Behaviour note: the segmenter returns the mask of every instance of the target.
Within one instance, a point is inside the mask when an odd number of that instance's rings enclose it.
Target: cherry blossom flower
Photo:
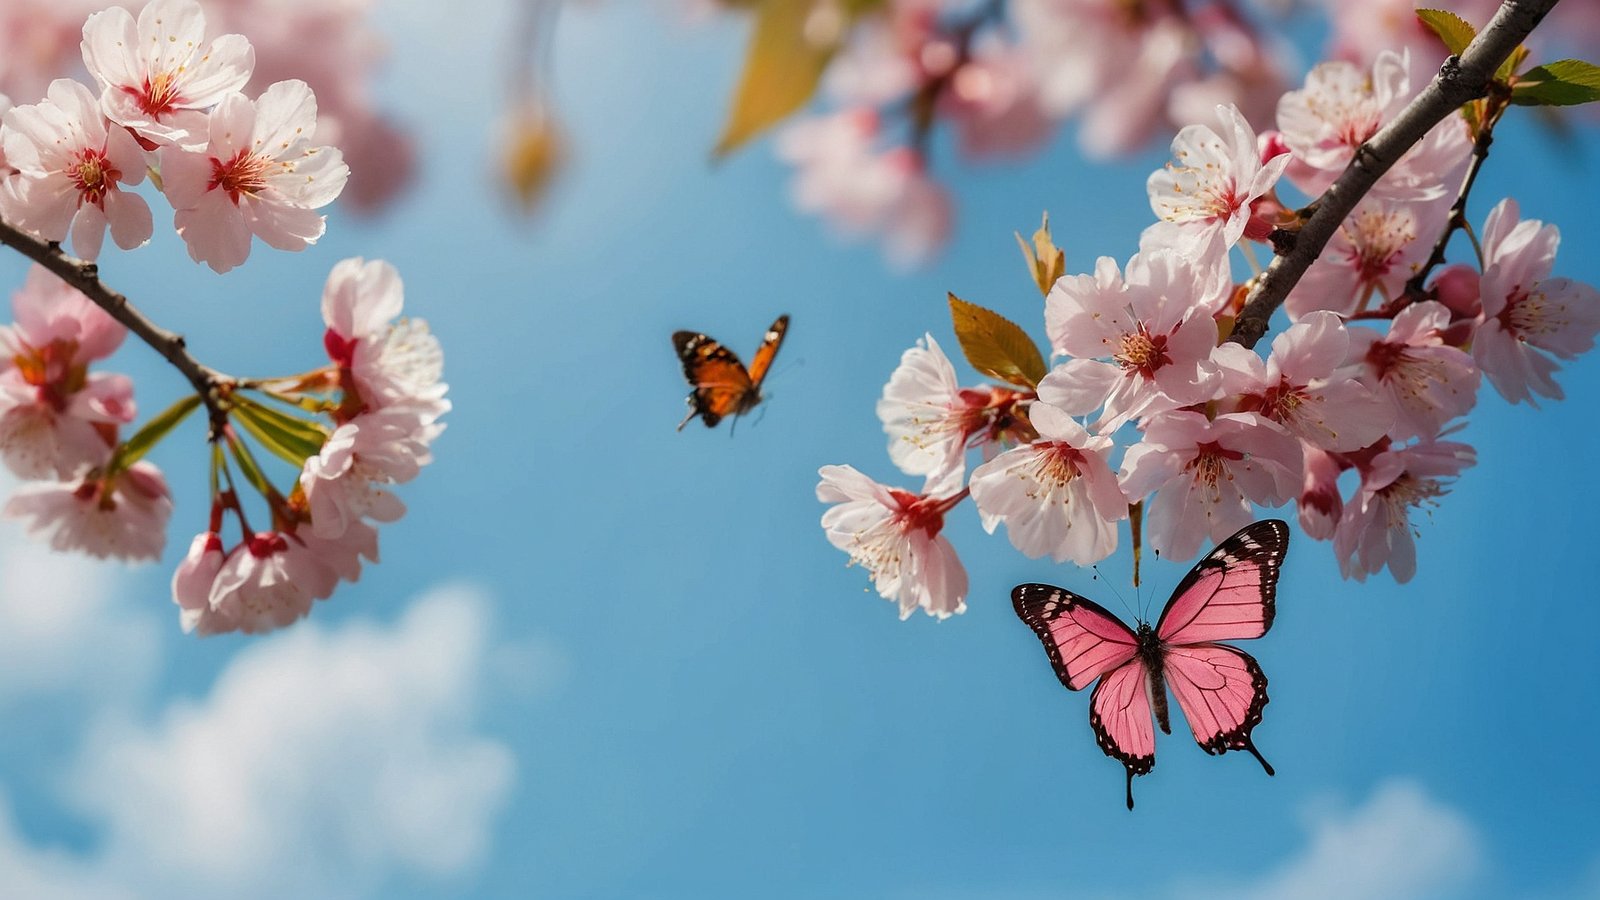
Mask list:
[[[949,87],[940,97],[941,114],[953,123],[957,131],[960,149],[968,158],[982,158],[1016,156],[1038,147],[1052,134],[1054,122],[1041,106],[1038,86],[1030,60],[1015,46],[999,40],[978,41],[969,60],[950,73]]]
[[[195,262],[203,262],[221,274],[247,260],[253,235],[276,249],[295,251],[314,243],[325,231],[325,218],[314,211],[336,199],[350,173],[338,149],[310,144],[316,129],[316,100],[306,85],[298,80],[273,84],[254,102],[236,93],[226,96],[209,115],[209,143],[194,153],[170,146],[159,151],[165,193],[175,208],[175,224]]]
[[[1253,505],[1279,506],[1297,495],[1301,485],[1301,451],[1299,442],[1272,423],[1253,413],[1227,413],[1208,421],[1203,413],[1175,410],[1158,414],[1147,421],[1143,440],[1127,450],[1122,463],[1121,482],[1125,495],[1134,500],[1156,492],[1148,507],[1148,533],[1151,546],[1172,560],[1192,558],[1204,541],[1219,542],[1251,520]]]
[[[1325,62],[1311,69],[1302,90],[1287,92],[1279,102],[1277,116],[1279,129],[1294,158],[1287,171],[1287,178],[1310,197],[1322,194],[1345,169],[1360,146],[1401,111],[1413,94],[1405,55],[1385,51],[1374,62],[1370,71],[1344,61]],[[1397,200],[1431,200],[1456,189],[1470,155],[1472,145],[1461,117],[1452,113],[1409,150],[1375,185],[1369,196]]]
[[[888,453],[897,467],[908,474],[926,476],[929,493],[959,490],[965,473],[965,451],[975,442],[980,444],[986,457],[991,456],[999,442],[1009,439],[1025,439],[1031,435],[1014,411],[1023,394],[1003,387],[964,388],[957,384],[954,367],[930,333],[903,354],[901,362],[886,384],[876,410],[889,437]]]
[[[1446,480],[1477,461],[1472,447],[1463,443],[1429,440],[1404,448],[1381,451],[1361,470],[1361,484],[1354,499],[1345,504],[1334,538],[1334,549],[1345,577],[1361,581],[1387,566],[1397,582],[1406,583],[1416,572],[1416,551],[1410,509],[1434,506],[1447,491]]]
[[[286,626],[308,614],[313,601],[329,597],[339,581],[339,575],[295,536],[276,532],[257,532],[230,550],[215,575],[208,598],[211,615],[208,626],[212,632],[234,630],[255,634]]]
[[[432,458],[428,445],[445,427],[436,421],[442,410],[427,401],[409,401],[366,412],[339,426],[324,444],[319,454],[307,459],[300,480],[312,517],[312,532],[321,539],[335,539],[344,534],[355,521],[367,516],[381,522],[395,521],[405,513],[404,503],[381,486],[411,481]]]
[[[1565,395],[1552,376],[1559,365],[1551,358],[1570,359],[1593,348],[1600,325],[1600,293],[1588,285],[1563,278],[1549,278],[1559,243],[1559,230],[1538,220],[1520,220],[1517,202],[1508,198],[1496,206],[1487,219],[1482,239],[1485,267],[1479,284],[1483,319],[1473,338],[1472,355],[1490,381],[1507,401],[1535,403],[1534,394],[1559,400]]]
[[[1084,415],[1105,406],[1094,429],[1109,432],[1130,419],[1210,399],[1217,388],[1217,373],[1207,363],[1219,337],[1212,313],[1227,299],[1231,285],[1218,257],[1189,260],[1170,250],[1159,249],[1137,255],[1129,262],[1125,280],[1112,259],[1101,257],[1093,274],[1059,278],[1046,299],[1046,328],[1055,351],[1077,357],[1055,368],[1038,386],[1040,398],[1072,415]]]
[[[1032,559],[1048,553],[1057,563],[1069,559],[1081,566],[1089,566],[1114,552],[1118,538],[1117,522],[1128,516],[1128,503],[1106,458],[1114,446],[1110,437],[1093,436],[1065,413],[1038,401],[1030,407],[1029,416],[1041,439],[1033,443],[1003,453],[974,469],[969,487],[989,533],[1003,521],[1012,544]]]
[[[1178,16],[1152,6],[1140,9],[1149,15],[1130,15],[1123,0],[1017,0],[1013,7],[1018,34],[1039,75],[1041,104],[1055,118],[1083,112],[1079,140],[1086,152],[1098,158],[1131,151],[1146,141],[1163,122],[1166,103],[1173,86],[1195,76],[1198,45],[1191,30]]]
[[[403,310],[404,286],[396,269],[386,261],[348,258],[333,266],[322,295],[322,312],[327,329],[323,340],[331,359],[351,378],[344,388],[357,394],[362,407],[375,409],[402,400],[427,400],[442,404],[438,411],[442,414],[449,406],[442,398],[448,387],[442,383],[443,355],[439,342],[422,319],[393,320]]]
[[[1221,133],[1206,125],[1188,125],[1178,132],[1170,147],[1175,161],[1148,176],[1147,191],[1152,209],[1161,220],[1178,226],[1195,248],[1218,236],[1228,248],[1239,241],[1250,218],[1252,202],[1270,192],[1291,159],[1284,153],[1263,163],[1254,132],[1235,106],[1218,107]]]
[[[0,217],[49,241],[62,242],[71,234],[73,248],[80,258],[97,260],[108,225],[117,246],[129,250],[147,243],[154,229],[151,211],[143,198],[121,188],[142,182],[147,171],[143,152],[125,129],[108,126],[93,95],[81,84],[66,78],[52,82],[44,102],[16,107],[5,113],[0,142],[9,165],[17,170],[0,185]]]
[[[1412,304],[1396,315],[1385,338],[1368,328],[1350,328],[1350,360],[1363,365],[1363,381],[1392,403],[1395,411],[1391,436],[1400,440],[1412,437],[1432,438],[1439,435],[1446,422],[1469,411],[1475,405],[1480,373],[1467,353],[1445,343],[1441,333],[1451,322],[1450,310],[1433,300]]]
[[[822,524],[830,543],[849,554],[852,564],[860,564],[869,571],[880,596],[898,603],[902,621],[918,608],[940,619],[964,612],[968,583],[967,574],[948,539],[941,535],[944,514],[963,494],[943,499],[882,486],[849,466],[824,466],[818,471],[822,478],[816,492],[820,502],[836,504],[822,516]]]
[[[254,65],[254,51],[244,36],[228,33],[206,44],[204,15],[195,0],[151,0],[140,13],[137,21],[125,10],[116,6],[89,16],[83,27],[82,49],[85,66],[102,87],[100,102],[107,118],[136,132],[152,150],[157,145],[204,145],[208,128],[205,111],[245,88]]]
[[[1288,296],[1284,306],[1292,319],[1298,319],[1315,310],[1330,310],[1347,316],[1367,306],[1375,294],[1382,302],[1399,298],[1406,282],[1420,271],[1432,252],[1433,241],[1446,227],[1450,198],[1446,196],[1434,201],[1408,202],[1368,198],[1363,200],[1342,223],[1324,250]]]
[[[1219,347],[1213,356],[1226,370],[1224,391],[1233,396],[1227,404],[1234,411],[1256,412],[1307,443],[1328,451],[1352,451],[1368,446],[1386,433],[1394,417],[1389,403],[1355,378],[1350,370],[1341,370],[1349,351],[1350,336],[1337,315],[1318,311],[1307,316],[1274,339],[1271,353],[1265,363],[1254,352],[1232,343]]]
[[[130,561],[159,559],[165,544],[166,528],[173,506],[167,485],[158,468],[147,462],[139,462],[110,478],[95,471],[79,481],[26,484],[18,488],[3,509],[6,517],[24,520],[28,533],[48,542],[57,551],[80,551],[99,558],[117,558]]]
[[[0,364],[0,459],[20,477],[69,479],[106,460],[115,426],[133,421],[136,412],[131,381],[122,375],[88,372],[91,363],[109,356],[125,337],[125,329],[80,292],[41,267],[34,267],[13,299],[15,324],[0,328],[0,344],[7,356]]]
[[[187,554],[175,570],[172,581],[173,600],[179,607],[180,625],[185,633],[198,632],[201,636],[234,631],[237,626],[224,618],[210,607],[211,589],[226,558],[221,537],[216,532],[206,531],[195,537]]]
[[[17,170],[8,163],[4,149],[3,134],[0,134],[0,182]],[[12,100],[4,93],[0,91],[0,122],[3,122],[4,116],[13,107]]]
[[[1328,540],[1333,538],[1343,510],[1343,503],[1337,481],[1344,468],[1333,455],[1310,445],[1302,445],[1304,478],[1298,502],[1298,519],[1307,536],[1319,540]]]
[[[876,147],[879,120],[870,109],[853,109],[824,117],[801,119],[779,133],[778,155],[798,168],[792,190],[794,202],[802,211],[822,215],[847,236],[882,234],[889,259],[900,266],[922,262],[940,246],[948,235],[951,207],[945,191],[928,177],[922,156],[909,147],[896,147],[880,152]]]

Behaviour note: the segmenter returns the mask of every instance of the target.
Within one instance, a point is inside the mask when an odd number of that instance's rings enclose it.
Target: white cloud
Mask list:
[[[0,526],[0,706],[31,696],[67,694],[96,704],[125,701],[144,692],[156,670],[162,643],[160,627],[143,602],[134,607],[127,596],[115,590],[116,575],[130,571],[121,565],[55,553],[24,536],[14,522]],[[13,481],[0,477],[0,496],[8,495]]]
[[[349,896],[379,892],[387,882],[420,876],[443,884],[478,867],[491,847],[492,830],[513,786],[515,764],[508,747],[480,732],[476,710],[500,643],[490,638],[488,603],[470,590],[450,587],[422,597],[391,627],[358,622],[325,629],[314,619],[239,650],[202,699],[171,701],[151,720],[119,707],[96,714],[63,778],[69,802],[99,834],[93,853],[80,855],[34,846],[19,834],[0,795],[0,870],[30,889],[25,895],[86,897],[249,896]]]
[[[1342,900],[1356,896],[1368,900],[1414,900],[1452,896],[1469,884],[1482,868],[1482,842],[1475,828],[1462,814],[1429,798],[1419,786],[1405,781],[1393,781],[1379,787],[1363,806],[1313,817],[1309,845],[1265,875],[1226,890],[1181,891],[1179,896],[1274,900]]]

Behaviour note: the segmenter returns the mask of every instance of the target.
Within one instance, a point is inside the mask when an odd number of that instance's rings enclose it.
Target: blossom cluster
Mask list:
[[[270,507],[271,527],[254,532],[234,489],[214,483],[210,526],[194,538],[172,581],[184,629],[206,634],[234,631],[253,633],[280,628],[306,615],[315,601],[328,598],[340,582],[357,580],[364,560],[378,561],[377,524],[399,520],[406,507],[387,487],[410,481],[432,460],[430,445],[444,429],[439,419],[450,407],[442,377],[442,350],[424,321],[400,319],[404,291],[397,271],[386,262],[347,259],[334,266],[323,293],[324,344],[331,364],[312,373],[258,386],[269,398],[301,408],[312,405],[328,413],[333,427],[314,452],[305,456],[293,488],[286,497],[269,486],[262,492]],[[230,513],[237,519],[241,537],[231,548],[223,541],[222,521]],[[231,430],[224,436],[246,474],[254,465]],[[270,427],[271,417],[245,419],[256,430]]]
[[[306,81],[319,101],[314,144],[337,146],[355,171],[342,198],[355,210],[376,210],[394,198],[414,177],[413,146],[407,134],[377,103],[370,85],[383,59],[383,46],[373,24],[374,0],[201,0],[205,18],[218,33],[245,33],[254,52],[253,74],[238,89],[256,97],[272,83],[293,78]],[[17,99],[44,96],[51,80],[82,68],[83,22],[90,14],[111,6],[110,0],[9,0],[0,6],[0,92]]]
[[[255,100],[241,93],[254,69],[254,49],[244,37],[229,33],[207,41],[204,15],[194,0],[153,0],[135,18],[120,6],[92,14],[83,25],[82,58],[98,89],[68,78],[52,80],[41,102],[11,107],[0,125],[0,144],[11,172],[0,185],[0,217],[51,242],[70,240],[78,257],[96,260],[108,229],[117,246],[132,250],[150,240],[154,218],[143,196],[128,190],[156,171],[161,191],[174,210],[173,222],[193,259],[223,273],[247,260],[254,237],[278,249],[299,250],[316,241],[325,230],[325,219],[317,210],[336,199],[350,174],[338,149],[316,144],[316,97],[302,80],[271,83]]]
[[[948,125],[960,155],[974,161],[1022,156],[1041,148],[1065,122],[1075,121],[1077,140],[1087,155],[1098,158],[1125,155],[1186,124],[1222,125],[1212,111],[1230,105],[1252,121],[1265,121],[1291,83],[1295,66],[1281,33],[1286,23],[1259,7],[1248,11],[1232,1],[1195,4],[1166,0],[884,0],[851,20],[838,11],[842,4],[821,0],[804,26],[808,41],[839,43],[820,84],[824,110],[806,113],[782,129],[777,154],[795,167],[792,195],[800,210],[821,215],[846,235],[882,235],[891,261],[912,263],[932,255],[950,231],[953,203],[933,174],[931,133],[936,124]],[[1368,67],[1382,51],[1412,48],[1406,73],[1415,85],[1436,70],[1445,56],[1438,40],[1417,22],[1413,0],[1324,0],[1332,36],[1328,58]],[[1600,35],[1600,18],[1590,3],[1558,6],[1548,31],[1574,47],[1591,46]],[[1427,4],[1453,10],[1473,21],[1486,22],[1499,0],[1442,0]]]
[[[918,608],[939,618],[963,611],[968,580],[952,545],[940,534],[945,513],[970,496],[988,532],[1001,528],[1020,552],[1088,566],[1116,551],[1125,518],[1162,557],[1184,560],[1256,518],[1255,508],[1295,504],[1305,533],[1332,543],[1344,577],[1361,580],[1386,568],[1401,583],[1416,573],[1416,521],[1476,459],[1472,446],[1455,439],[1484,379],[1512,404],[1563,397],[1555,376],[1560,363],[1592,348],[1600,328],[1600,293],[1590,286],[1552,275],[1559,236],[1555,226],[1524,217],[1511,198],[1494,205],[1478,235],[1479,263],[1441,266],[1434,253],[1454,230],[1449,216],[1473,152],[1472,123],[1453,113],[1406,154],[1354,210],[1285,303],[1290,324],[1273,339],[1266,357],[1228,340],[1246,290],[1233,276],[1234,249],[1267,237],[1296,218],[1278,193],[1287,184],[1314,198],[1345,168],[1360,145],[1397,114],[1414,92],[1406,55],[1386,53],[1366,69],[1340,60],[1319,65],[1276,105],[1276,130],[1257,134],[1236,106],[1219,107],[1213,125],[1188,125],[1172,141],[1173,162],[1149,177],[1146,190],[1156,218],[1125,265],[1102,257],[1091,272],[1044,280],[1044,329],[1055,363],[1030,375],[1024,358],[1009,370],[992,364],[994,345],[975,355],[957,323],[969,359],[1010,386],[963,386],[932,334],[905,353],[878,402],[892,460],[904,473],[926,479],[918,492],[883,486],[848,466],[823,467],[817,497],[834,505],[821,520],[829,540],[869,570],[881,595],[898,601],[903,618]],[[1055,249],[1042,230],[1037,246]],[[983,461],[967,471],[973,449]]]

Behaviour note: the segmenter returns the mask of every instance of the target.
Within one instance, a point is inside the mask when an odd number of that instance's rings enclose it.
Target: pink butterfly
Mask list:
[[[1201,748],[1212,755],[1243,748],[1256,757],[1270,777],[1275,772],[1252,744],[1251,735],[1268,700],[1265,675],[1251,655],[1216,640],[1260,638],[1273,622],[1276,583],[1288,547],[1289,529],[1282,520],[1264,520],[1241,529],[1194,566],[1172,594],[1154,627],[1140,620],[1136,632],[1102,607],[1063,588],[1037,583],[1019,585],[1011,592],[1016,612],[1039,636],[1060,681],[1071,690],[1081,690],[1099,678],[1090,700],[1090,723],[1102,751],[1123,763],[1127,773],[1127,806],[1133,810],[1132,777],[1149,773],[1154,765],[1154,721],[1170,735],[1166,689],[1170,687]]]

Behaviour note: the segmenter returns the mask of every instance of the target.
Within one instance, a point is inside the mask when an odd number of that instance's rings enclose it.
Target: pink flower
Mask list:
[[[817,492],[820,502],[838,504],[824,514],[821,521],[830,543],[849,554],[852,563],[867,568],[881,597],[899,602],[901,620],[907,619],[917,607],[940,619],[964,612],[969,579],[949,540],[941,535],[944,513],[964,495],[941,499],[910,493],[878,484],[850,466],[823,466]]]
[[[896,147],[880,153],[875,146],[878,130],[877,117],[869,110],[849,110],[821,119],[802,119],[787,127],[779,136],[778,154],[798,168],[792,190],[794,202],[802,211],[822,215],[847,236],[882,234],[889,259],[898,265],[912,265],[926,260],[941,246],[948,234],[951,213],[948,196],[928,175],[922,157],[909,147]]]
[[[257,532],[230,551],[214,577],[208,599],[212,617],[208,622],[212,631],[236,630],[254,634],[287,626],[307,614],[313,602],[330,596],[339,581],[337,573],[309,550],[296,536],[273,532]]]
[[[1041,440],[1006,452],[973,470],[969,487],[988,531],[1003,521],[1012,544],[1032,559],[1048,553],[1057,563],[1069,559],[1081,566],[1091,565],[1115,551],[1119,532],[1116,523],[1128,516],[1128,503],[1107,460],[1114,443],[1109,437],[1093,436],[1066,414],[1040,401],[1030,407],[1029,416]]]
[[[34,267],[12,301],[16,323],[0,329],[0,344],[7,356],[0,364],[0,457],[19,477],[69,479],[106,460],[115,426],[132,421],[136,413],[131,382],[123,375],[88,372],[90,363],[110,355],[122,341],[126,330],[84,295],[41,267]]]
[[[1351,162],[1356,149],[1399,113],[1413,95],[1405,55],[1388,52],[1379,55],[1369,71],[1344,61],[1319,63],[1308,75],[1303,90],[1286,93],[1278,105],[1278,126],[1294,158],[1287,171],[1289,180],[1311,197],[1324,192]],[[1371,197],[1413,201],[1434,199],[1457,189],[1472,147],[1460,115],[1450,115],[1407,152],[1373,188]]]
[[[1193,247],[1200,248],[1219,235],[1225,247],[1232,247],[1244,234],[1254,201],[1270,192],[1291,159],[1283,153],[1263,163],[1254,130],[1233,105],[1217,108],[1222,130],[1220,134],[1207,125],[1190,125],[1183,128],[1172,141],[1171,150],[1175,161],[1151,174],[1146,182],[1151,208],[1161,220],[1179,226]]]
[[[367,516],[381,522],[395,521],[405,513],[404,503],[381,486],[411,481],[432,458],[428,445],[444,428],[436,420],[442,411],[430,403],[414,401],[360,414],[337,428],[316,456],[307,459],[299,480],[311,511],[313,533],[321,539],[336,539],[345,533],[353,522]]]
[[[3,133],[0,133],[0,182],[16,171],[7,161],[4,148]],[[0,122],[3,122],[4,116],[12,109],[13,103],[6,94],[0,91]]]
[[[963,388],[958,384],[950,361],[930,334],[905,352],[877,404],[877,412],[889,437],[888,455],[903,472],[928,478],[925,492],[936,493],[959,490],[965,473],[965,451],[974,444],[981,446],[987,459],[1001,441],[1020,436],[1024,429],[1015,411],[1022,394],[1003,387]]]
[[[1362,471],[1361,485],[1355,497],[1345,505],[1334,538],[1334,549],[1345,577],[1361,581],[1387,566],[1398,583],[1406,583],[1416,572],[1416,552],[1410,509],[1436,505],[1437,499],[1447,493],[1445,478],[1454,478],[1462,469],[1475,463],[1475,452],[1471,446],[1456,442],[1428,440],[1402,449],[1379,452]]]
[[[86,16],[106,5],[102,0],[5,0],[0,6],[0,85],[14,97],[30,98],[43,96],[50,81],[72,70],[78,63],[82,26]]]
[[[1298,503],[1298,519],[1307,536],[1320,540],[1332,539],[1343,510],[1343,504],[1337,481],[1343,470],[1338,458],[1311,445],[1303,445],[1304,480]]]
[[[978,42],[972,58],[949,75],[949,87],[940,97],[941,113],[955,124],[962,153],[971,158],[1016,156],[1035,149],[1053,133],[1054,122],[1041,107],[1038,85],[1028,59],[1012,46],[1001,40]]]
[[[0,184],[0,216],[50,241],[63,242],[70,233],[74,250],[80,257],[93,261],[98,257],[108,225],[118,246],[128,250],[146,244],[153,231],[151,211],[143,198],[123,190],[121,186],[139,184],[147,174],[144,153],[124,128],[108,127],[92,94],[81,83],[59,78],[50,85],[45,102],[13,108],[5,114],[0,136],[5,158],[17,171]]]
[[[1431,438],[1437,436],[1448,421],[1469,411],[1475,404],[1480,375],[1469,354],[1445,343],[1441,333],[1451,322],[1450,310],[1435,301],[1411,304],[1394,317],[1386,338],[1367,328],[1351,328],[1350,360],[1363,366],[1363,380],[1394,406],[1394,422],[1390,435],[1401,440],[1411,437]]]
[[[1368,446],[1385,434],[1394,418],[1390,404],[1353,377],[1351,370],[1341,370],[1349,351],[1349,334],[1337,315],[1326,312],[1311,313],[1274,339],[1271,353],[1264,364],[1254,352],[1232,343],[1219,347],[1214,356],[1227,371],[1224,391],[1233,396],[1226,406],[1236,411],[1256,412],[1312,446],[1331,451],[1354,451]]]
[[[441,404],[440,413],[449,407],[442,398],[448,387],[442,382],[443,356],[439,343],[422,319],[393,320],[403,311],[404,286],[396,269],[386,261],[348,258],[333,266],[322,295],[322,313],[327,328],[323,341],[332,361],[349,373],[354,383],[343,385],[347,391],[353,387],[365,408],[376,408],[404,400],[426,400]]]
[[[1558,366],[1553,358],[1570,359],[1593,348],[1600,327],[1600,293],[1588,285],[1563,278],[1549,278],[1559,243],[1559,230],[1538,220],[1519,220],[1518,203],[1508,198],[1497,205],[1486,220],[1482,241],[1485,266],[1480,283],[1483,320],[1473,339],[1473,358],[1501,394],[1512,403],[1526,401],[1535,406],[1534,394],[1560,400],[1565,395],[1552,376]]]
[[[336,199],[350,172],[337,148],[310,145],[316,129],[316,100],[303,81],[286,81],[269,86],[256,102],[234,93],[224,97],[209,116],[209,142],[194,153],[170,146],[159,152],[165,193],[175,208],[175,225],[186,242],[191,258],[208,264],[215,272],[226,272],[249,258],[252,235],[279,250],[297,251],[315,242],[325,231],[325,218],[314,211]]]
[[[194,0],[152,0],[141,12],[136,23],[128,11],[116,6],[90,16],[83,26],[82,50],[85,66],[102,87],[100,103],[108,119],[129,128],[152,145],[204,145],[208,119],[204,112],[245,88],[254,65],[254,52],[243,35],[226,34],[206,45],[204,14]],[[249,134],[248,126],[239,133]]]
[[[1275,507],[1296,496],[1300,488],[1301,454],[1299,442],[1268,421],[1253,413],[1228,413],[1210,421],[1201,413],[1178,410],[1159,414],[1146,423],[1144,439],[1126,452],[1120,478],[1126,496],[1136,502],[1154,490],[1155,495],[1148,505],[1148,533],[1151,546],[1174,561],[1192,557],[1205,541],[1219,542],[1253,519],[1253,504]]]
[[[1315,310],[1330,310],[1347,316],[1368,306],[1374,294],[1383,302],[1399,298],[1406,282],[1417,274],[1430,256],[1433,243],[1445,228],[1450,200],[1449,196],[1431,202],[1409,202],[1366,199],[1350,214],[1286,300],[1285,307],[1293,320]]]
[[[130,561],[158,559],[164,547],[167,522],[173,508],[166,482],[157,467],[147,462],[139,462],[110,479],[94,472],[79,482],[36,483],[19,487],[4,508],[4,516],[24,520],[28,532],[60,551],[80,551],[99,558],[112,557]]]
[[[1216,373],[1207,363],[1219,337],[1212,313],[1226,300],[1230,286],[1226,269],[1216,263],[1224,257],[1189,260],[1170,250],[1160,249],[1137,255],[1129,262],[1125,281],[1112,259],[1101,257],[1093,274],[1059,278],[1046,299],[1046,327],[1055,351],[1077,357],[1055,368],[1039,385],[1039,398],[1075,416],[1105,408],[1094,429],[1109,432],[1128,420],[1210,399],[1217,388]]]
[[[1142,145],[1164,121],[1166,103],[1173,86],[1194,77],[1199,46],[1190,27],[1178,16],[1149,4],[1138,15],[1131,15],[1124,0],[1018,0],[1012,6],[1018,34],[1039,75],[1041,103],[1050,116],[1061,117],[1081,112],[1085,115],[1078,139],[1087,153],[1098,158],[1128,152]]]
[[[185,633],[197,632],[203,636],[236,630],[236,624],[226,620],[209,606],[211,590],[226,558],[220,536],[210,531],[196,535],[187,554],[175,570],[172,581],[173,598],[180,610],[180,624]]]

